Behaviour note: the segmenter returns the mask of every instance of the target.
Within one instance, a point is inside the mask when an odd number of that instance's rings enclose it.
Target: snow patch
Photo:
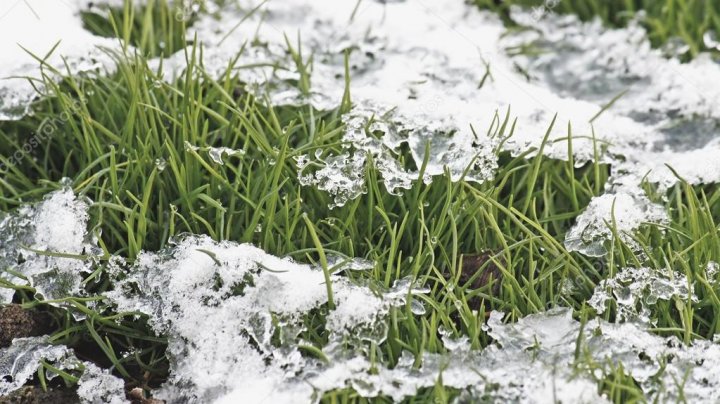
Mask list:
[[[3,56],[0,65],[0,120],[17,120],[29,113],[31,103],[38,95],[28,78],[42,81],[42,75],[46,73],[52,79],[58,79],[51,69],[58,69],[61,73],[78,74],[89,72],[113,72],[115,64],[111,57],[101,48],[120,50],[119,41],[115,39],[98,37],[85,30],[79,13],[86,8],[88,2],[81,0],[60,1],[52,0],[26,0],[24,1],[7,1],[0,5],[0,52]],[[42,68],[40,63],[33,55],[44,60],[46,67]],[[42,85],[36,80],[34,84],[42,89]]]
[[[668,222],[667,214],[662,206],[652,203],[645,195],[623,191],[619,191],[615,193],[607,193],[592,199],[584,212],[577,217],[576,223],[566,235],[565,246],[568,251],[577,251],[588,256],[599,257],[607,254],[607,243],[613,239],[615,231],[620,239],[632,249],[639,250],[637,243],[633,238],[633,232],[645,224],[663,224]]]
[[[47,300],[52,300],[81,295],[82,272],[89,271],[91,263],[82,256],[92,256],[99,253],[96,241],[87,231],[89,218],[88,211],[90,202],[75,194],[67,187],[46,195],[43,201],[32,205],[23,206],[14,213],[6,214],[0,221],[0,266],[12,269],[26,278],[28,282],[4,271],[0,275],[0,279],[5,283],[0,285],[2,303],[10,303],[14,292],[9,286],[26,284],[35,288],[37,293]]]
[[[73,372],[83,369],[78,382],[78,396],[83,404],[118,404],[127,403],[125,396],[124,381],[117,377],[89,362],[79,361],[72,350],[63,345],[51,345],[46,335],[42,337],[20,338],[14,340],[9,347],[0,349],[0,396],[6,395],[21,388],[34,377],[42,361],[48,362],[58,369]],[[48,370],[46,374],[47,379],[51,380],[59,376]]]

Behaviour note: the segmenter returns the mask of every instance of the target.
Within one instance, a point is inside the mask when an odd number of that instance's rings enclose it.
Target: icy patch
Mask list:
[[[671,166],[684,179],[693,184],[720,182],[720,171],[716,157],[720,150],[720,114],[716,107],[720,101],[720,87],[711,83],[720,83],[720,66],[707,54],[703,54],[688,63],[681,63],[678,58],[668,57],[665,51],[652,48],[644,29],[635,21],[624,29],[606,29],[599,20],[583,23],[573,16],[546,15],[542,20],[531,19],[530,13],[515,10],[512,17],[534,28],[503,38],[503,46],[515,50],[524,47],[534,49],[533,53],[518,55],[513,59],[529,73],[533,81],[546,86],[561,95],[604,105],[619,96],[609,110],[619,116],[627,117],[645,128],[635,139],[629,138],[611,145],[611,151],[626,158],[625,169],[641,178],[649,172],[648,180],[666,187],[677,182],[677,178],[665,165]],[[607,128],[598,127],[598,132],[604,132]]]
[[[78,382],[78,386],[77,393],[83,403],[94,404],[102,403],[103,404],[124,404],[128,402],[125,398],[125,384],[122,378],[111,375],[108,370],[102,369],[93,364],[88,362],[84,362],[84,370]]]
[[[0,7],[0,52],[3,56],[0,65],[0,120],[18,120],[29,112],[30,104],[38,94],[27,78],[42,79],[43,72],[51,77],[55,76],[48,66],[41,70],[40,63],[30,53],[44,60],[46,65],[65,73],[69,67],[69,74],[79,74],[87,72],[102,72],[114,70],[114,61],[100,48],[113,49],[120,49],[118,40],[98,37],[85,30],[79,13],[88,3],[80,0],[63,1],[49,0],[29,0],[25,1],[4,1]]]
[[[620,322],[631,321],[638,321],[642,323],[654,323],[656,319],[651,318],[651,306],[656,304],[658,300],[670,301],[676,299],[683,301],[690,300],[696,304],[699,300],[692,290],[692,286],[686,276],[671,270],[660,270],[643,267],[641,268],[623,268],[612,278],[601,281],[596,287],[593,295],[589,301],[589,305],[595,309],[598,314],[604,313],[608,307],[608,302],[613,301],[616,306],[616,321]]]
[[[497,165],[497,111],[511,111],[511,119],[517,117],[514,136],[502,144],[505,149],[520,154],[539,147],[554,115],[558,112],[558,123],[549,135],[543,153],[552,157],[567,158],[566,122],[572,118],[577,136],[572,143],[578,165],[593,159],[595,151],[589,121],[601,108],[595,104],[557,96],[548,89],[529,83],[497,45],[506,29],[496,16],[460,2],[449,4],[438,2],[361,2],[353,16],[355,4],[328,0],[314,1],[278,0],[255,7],[260,3],[250,2],[224,8],[221,19],[211,16],[203,17],[192,27],[204,48],[203,65],[211,76],[220,77],[239,51],[243,52],[233,70],[245,84],[246,91],[275,105],[311,106],[322,111],[339,107],[345,93],[345,54],[349,55],[350,86],[353,108],[344,118],[347,125],[345,150],[337,155],[307,160],[313,165],[300,175],[305,184],[314,185],[332,194],[338,206],[362,194],[362,160],[370,157],[381,174],[389,192],[398,194],[418,180],[427,181],[448,169],[453,180],[486,181],[494,176]],[[600,144],[641,137],[647,129],[630,119],[605,113],[595,123]],[[167,79],[177,76],[186,68],[185,53],[179,52],[163,62]],[[427,166],[422,179],[417,172],[427,157]],[[306,64],[311,54],[313,64]],[[290,45],[296,53],[287,52]],[[402,157],[409,150],[410,158]]]
[[[125,396],[124,381],[91,363],[78,360],[72,350],[62,345],[51,345],[46,337],[21,338],[15,339],[10,347],[0,349],[0,396],[3,396],[21,388],[34,377],[42,361],[50,363],[60,370],[75,371],[82,368],[84,369],[79,379],[77,392],[83,404],[119,404],[126,403]],[[49,380],[58,376],[51,372],[47,372],[46,376]]]
[[[576,223],[566,235],[565,246],[568,251],[577,251],[588,256],[598,257],[607,254],[606,244],[613,239],[613,228],[621,240],[633,250],[640,249],[633,237],[633,232],[645,224],[659,224],[668,222],[667,214],[662,206],[652,203],[645,195],[623,191],[615,193],[607,193],[592,199],[584,212],[576,219]]]
[[[503,325],[500,313],[493,313],[486,329],[496,342],[482,351],[473,351],[466,340],[451,340],[446,332],[442,338],[449,352],[442,354],[421,353],[417,358],[406,352],[392,370],[369,359],[368,342],[381,343],[387,336],[387,314],[391,307],[406,305],[408,297],[429,292],[415,287],[409,279],[398,280],[391,290],[376,294],[369,287],[355,285],[335,274],[331,278],[336,309],[328,311],[324,326],[330,335],[328,345],[311,347],[302,338],[303,318],[329,302],[321,270],[278,258],[249,245],[214,241],[202,236],[187,236],[165,251],[142,254],[115,292],[106,295],[123,311],[147,313],[156,332],[169,336],[170,379],[154,396],[171,401],[212,401],[220,403],[239,401],[317,402],[324,392],[351,386],[362,397],[388,396],[397,402],[437,383],[462,390],[463,398],[526,402],[602,402],[608,400],[598,394],[598,383],[614,364],[622,363],[627,372],[640,383],[648,397],[671,401],[680,396],[674,379],[688,374],[685,394],[689,397],[715,397],[720,378],[711,361],[703,362],[702,358],[720,358],[718,346],[701,341],[687,348],[675,340],[654,336],[635,323],[610,324],[598,319],[582,327],[565,308],[523,318],[518,323]],[[647,285],[662,298],[687,293],[679,289],[665,293],[674,283],[662,283],[656,278]]]
[[[58,346],[49,344],[46,337],[35,337],[31,338],[21,338],[15,339],[10,347],[0,349],[0,396],[3,396],[20,388],[35,375],[41,360],[45,360],[49,362],[58,362],[64,360],[71,355],[71,351],[65,346]]]
[[[272,256],[250,245],[240,245],[230,242],[215,242],[207,237],[186,236],[171,249],[162,252],[141,254],[125,279],[119,283],[117,291],[108,293],[108,297],[117,304],[120,311],[146,313],[156,331],[169,337],[169,354],[172,372],[169,380],[158,393],[159,397],[170,400],[213,401],[235,393],[258,399],[265,397],[314,397],[315,373],[322,370],[322,360],[304,357],[298,345],[304,315],[328,303],[328,296],[323,274],[319,269]],[[408,296],[426,291],[414,289],[409,281],[400,282],[383,297],[372,292],[369,288],[353,285],[345,278],[333,274],[331,287],[337,308],[329,313],[326,326],[332,340],[369,340],[379,344],[386,338],[387,330],[384,319],[391,306],[405,304]]]
[[[673,402],[683,398],[691,402],[714,402],[720,399],[720,373],[715,365],[720,358],[720,345],[705,341],[697,341],[691,346],[685,346],[675,338],[658,337],[635,323],[611,324],[601,320],[592,320],[583,326],[572,318],[572,310],[561,308],[523,318],[513,324],[503,324],[501,313],[493,312],[486,328],[495,342],[482,351],[471,351],[467,340],[454,341],[444,336],[445,345],[454,348],[445,354],[423,354],[418,359],[405,352],[393,370],[372,362],[363,355],[348,355],[334,345],[323,348],[329,364],[301,356],[293,343],[274,347],[263,356],[263,345],[254,340],[246,327],[235,329],[212,323],[212,328],[202,328],[210,324],[203,321],[185,326],[205,329],[209,340],[194,338],[181,342],[192,352],[215,343],[226,342],[230,345],[215,346],[208,359],[198,354],[176,358],[173,380],[186,379],[184,384],[169,383],[155,394],[171,401],[201,399],[222,403],[231,403],[241,399],[253,402],[264,400],[276,402],[317,402],[322,392],[351,386],[362,397],[371,398],[383,395],[398,401],[417,393],[418,389],[432,387],[442,378],[443,385],[461,390],[461,398],[472,401],[483,399],[495,401],[539,403],[572,402],[585,403],[608,402],[607,397],[598,394],[598,382],[620,364],[643,390],[648,401]],[[123,381],[92,364],[79,362],[68,348],[49,345],[44,338],[17,339],[13,345],[0,351],[0,375],[13,377],[0,382],[0,394],[6,394],[24,384],[35,372],[41,358],[65,370],[86,369],[80,379],[78,393],[85,403],[124,403]],[[198,319],[207,312],[207,304],[201,302],[195,315]],[[235,252],[251,252],[252,247],[234,245]],[[236,325],[244,320],[229,316],[224,320]],[[229,361],[220,363],[213,361],[219,354]],[[164,310],[180,312],[184,309],[179,305]],[[179,371],[188,372],[197,368],[197,373],[177,375]],[[208,390],[202,391],[196,380],[203,382]],[[288,261],[273,258],[287,267]],[[232,377],[242,375],[249,379]],[[301,298],[300,306],[306,308]]]
[[[306,186],[312,185],[319,189],[328,193],[333,197],[334,203],[330,204],[331,208],[343,206],[349,201],[358,197],[366,192],[365,182],[366,156],[360,153],[356,153],[352,155],[345,154],[329,157],[323,160],[316,160],[310,167],[305,155],[298,161],[299,177],[300,184]]]
[[[622,92],[627,92],[612,105],[612,110],[624,116],[629,116],[648,124],[676,122],[686,119],[701,124],[704,118],[720,118],[720,114],[714,106],[720,101],[720,87],[707,85],[720,80],[720,69],[710,54],[702,54],[689,63],[683,63],[677,58],[668,57],[662,50],[652,48],[646,32],[635,20],[625,29],[607,29],[598,18],[588,23],[581,22],[574,16],[549,14],[539,21],[532,20],[528,13],[517,10],[512,16],[522,23],[526,23],[536,29],[508,36],[504,40],[504,46],[530,45],[539,52],[518,56],[514,59],[523,65],[534,79],[540,80],[562,95],[600,103],[606,103]],[[666,132],[667,142],[673,135]]]
[[[15,213],[5,215],[0,221],[0,266],[11,269],[26,278],[28,282],[4,271],[0,275],[0,280],[6,285],[0,284],[2,303],[10,303],[14,291],[8,286],[27,284],[35,288],[37,293],[48,301],[81,294],[82,272],[89,270],[91,264],[88,260],[72,257],[99,254],[96,242],[87,231],[89,202],[75,195],[69,187],[47,195],[42,202],[22,207]]]
[[[507,363],[517,362],[517,356],[527,355],[535,358],[529,368],[517,368],[515,373],[508,375],[523,383],[526,377],[533,381],[537,362],[553,368],[556,373],[548,374],[543,385],[550,389],[554,386],[562,391],[567,391],[569,387],[549,381],[571,375],[574,368],[587,370],[577,378],[590,377],[601,378],[610,370],[608,366],[622,364],[625,371],[637,381],[649,402],[675,402],[682,399],[692,402],[717,402],[720,398],[720,371],[715,364],[720,357],[720,345],[707,341],[697,341],[691,346],[686,346],[674,337],[664,338],[646,331],[644,327],[633,323],[613,324],[600,320],[589,321],[582,329],[579,322],[573,320],[569,309],[556,309],[543,314],[529,316],[512,325],[500,325],[498,314],[494,313],[489,323],[491,329],[490,334],[503,349],[489,348],[490,356],[505,357]],[[561,402],[589,402],[576,398]]]

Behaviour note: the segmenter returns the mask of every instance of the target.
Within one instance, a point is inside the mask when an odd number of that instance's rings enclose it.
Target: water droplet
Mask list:
[[[161,157],[156,159],[155,160],[155,166],[157,167],[158,171],[159,172],[163,172],[167,166],[167,163],[165,159]]]

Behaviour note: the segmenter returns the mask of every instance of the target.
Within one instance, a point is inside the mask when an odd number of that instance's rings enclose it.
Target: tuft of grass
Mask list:
[[[117,8],[106,5],[98,5],[93,8],[80,14],[85,28],[94,34],[99,36],[122,39],[124,44],[132,45],[147,57],[168,56],[187,46],[185,31],[195,20],[199,12],[205,9],[204,2],[177,2],[170,0],[149,0],[141,6],[137,6],[132,0],[124,0],[122,8]]]

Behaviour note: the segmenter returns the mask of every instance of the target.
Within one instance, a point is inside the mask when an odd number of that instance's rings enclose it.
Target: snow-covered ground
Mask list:
[[[328,0],[271,0],[255,11],[258,2],[243,1],[222,11],[222,18],[203,16],[190,28],[204,46],[204,65],[210,73],[220,75],[237,52],[246,45],[236,70],[251,92],[275,105],[311,106],[322,111],[337,108],[345,91],[345,54],[349,57],[353,109],[346,115],[345,154],[303,156],[299,160],[301,184],[329,191],[338,207],[364,193],[364,162],[371,156],[390,191],[407,190],[420,174],[406,170],[397,160],[399,147],[407,144],[416,162],[423,162],[427,143],[431,152],[424,182],[448,169],[456,181],[470,165],[465,180],[484,183],[496,174],[498,147],[516,155],[535,149],[552,158],[568,159],[567,122],[573,122],[572,150],[577,166],[593,159],[599,146],[601,159],[614,169],[605,194],[594,199],[566,237],[566,248],[591,256],[604,256],[603,242],[612,237],[606,223],[615,222],[629,244],[632,232],[643,225],[668,221],[664,208],[651,202],[640,187],[643,178],[666,188],[678,180],[666,164],[693,185],[720,181],[719,138],[720,66],[704,56],[684,65],[651,48],[642,28],[606,29],[599,22],[581,23],[572,17],[548,16],[532,23],[535,31],[508,34],[498,17],[457,1],[359,2]],[[131,266],[130,273],[107,298],[122,310],[146,313],[155,331],[170,338],[171,375],[156,395],[169,400],[237,402],[239,398],[252,401],[305,402],[316,400],[322,392],[351,386],[363,397],[385,395],[399,400],[433,384],[442,375],[444,385],[467,389],[468,396],[489,394],[497,399],[539,402],[598,402],[597,381],[573,372],[578,348],[595,360],[600,369],[619,363],[655,398],[672,401],[680,398],[676,380],[684,380],[685,400],[719,401],[720,373],[712,364],[720,359],[720,348],[709,341],[689,346],[650,334],[643,312],[647,293],[656,299],[693,298],[684,275],[648,268],[624,270],[602,283],[589,303],[600,310],[608,298],[625,304],[621,325],[595,320],[581,326],[567,309],[555,309],[506,326],[494,312],[487,326],[495,343],[481,352],[471,351],[467,342],[445,339],[449,354],[425,354],[421,369],[414,368],[414,357],[402,358],[396,367],[376,369],[363,352],[346,353],[340,342],[351,337],[383,342],[387,331],[382,329],[389,307],[409,303],[421,314],[423,308],[413,296],[426,292],[405,281],[379,294],[336,275],[332,278],[337,307],[328,319],[329,344],[322,348],[329,362],[301,355],[302,348],[290,338],[279,345],[271,343],[274,312],[285,329],[299,331],[301,315],[328,301],[322,271],[274,256],[250,245],[214,242],[204,236],[188,236],[161,252],[146,252]],[[78,14],[85,1],[28,0],[0,5],[0,77],[16,77],[0,81],[0,119],[21,119],[27,112],[35,91],[23,76],[39,77],[38,63],[17,45],[43,56],[61,41],[46,63],[61,69],[63,57],[68,57],[73,75],[89,69],[113,69],[109,58],[98,47],[120,49],[117,40],[97,37],[84,30]],[[0,263],[16,260],[21,246],[71,255],[97,255],[97,241],[88,235],[88,205],[65,188],[14,213],[0,214]],[[81,293],[81,273],[89,265],[73,258],[43,256],[25,251],[20,271],[46,300]],[[18,387],[35,371],[27,358],[74,363],[72,353],[39,340],[20,340],[0,353],[0,375],[12,375],[13,383],[0,382],[0,395]],[[286,47],[288,42],[304,55],[314,55],[310,90],[297,89],[300,74]],[[89,376],[108,397],[124,394],[119,381],[86,363]],[[513,138],[501,139],[487,134],[494,117],[508,112],[517,122]],[[167,81],[184,72],[185,57],[182,51],[162,61]],[[544,51],[534,56],[508,56],[508,49],[530,44]],[[99,388],[82,388],[80,397],[95,403]],[[383,136],[369,138],[364,128],[372,119],[372,131]],[[0,303],[10,302],[12,295],[0,289]],[[531,19],[531,15],[515,9],[516,19]],[[623,95],[607,110],[602,109],[623,91]],[[245,289],[239,297],[230,291],[239,286]],[[211,149],[215,156],[235,151]],[[666,366],[661,380],[651,377]]]

